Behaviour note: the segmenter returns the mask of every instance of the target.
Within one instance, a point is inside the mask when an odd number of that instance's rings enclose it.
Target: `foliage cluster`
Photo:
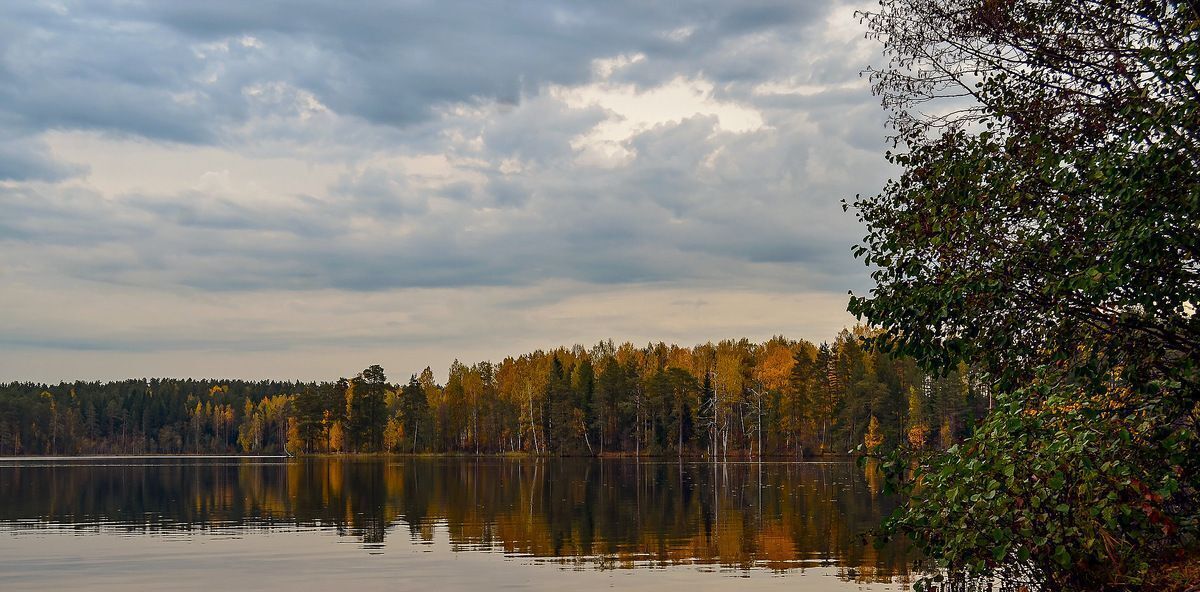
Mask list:
[[[915,479],[904,462],[890,466],[913,498],[890,527],[908,535],[951,570],[1022,572],[1036,585],[1081,588],[1140,584],[1155,565],[1196,547],[1197,525],[1200,320],[1195,313],[1200,297],[1200,12],[1192,1],[1097,0],[1067,3],[1040,0],[883,0],[878,10],[862,14],[871,36],[882,42],[889,64],[870,73],[874,88],[892,114],[898,150],[888,156],[903,172],[878,195],[857,198],[854,205],[869,234],[855,253],[876,268],[871,296],[852,299],[851,310],[884,332],[873,341],[886,351],[913,356],[932,372],[966,362],[983,371],[1000,402],[978,433],[946,455],[916,459]]]
[[[1195,476],[1200,468],[1195,431],[1169,422],[1174,412],[1153,405],[1131,415],[1115,409],[1111,400],[1082,395],[1077,388],[1044,378],[1031,386],[997,396],[996,406],[967,441],[913,466],[907,455],[892,454],[884,471],[901,479],[910,496],[909,509],[892,517],[888,527],[907,534],[941,564],[961,568],[952,578],[999,575],[1006,581],[1078,589],[1097,589],[1114,583],[1141,584],[1154,558],[1175,557],[1180,533],[1196,531],[1196,515],[1180,505],[1194,503]]]

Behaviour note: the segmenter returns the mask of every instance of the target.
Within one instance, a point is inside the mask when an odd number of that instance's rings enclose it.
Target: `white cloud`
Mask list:
[[[761,96],[778,95],[795,95],[807,97],[816,96],[828,93],[851,91],[863,91],[868,87],[865,80],[846,82],[835,84],[824,84],[803,82],[793,78],[786,80],[775,80],[756,85],[753,89],[753,94]]]
[[[681,42],[686,40],[694,34],[697,28],[693,25],[687,25],[685,26],[678,27],[664,33],[663,34],[664,38],[674,42]]]
[[[632,84],[611,83],[606,79],[586,85],[574,87],[551,87],[548,92],[571,108],[599,107],[610,114],[607,119],[586,132],[572,139],[571,146],[581,152],[580,163],[602,166],[618,166],[627,164],[638,154],[627,142],[633,137],[656,126],[679,122],[690,117],[711,115],[717,119],[717,129],[737,133],[759,130],[764,126],[762,115],[752,107],[714,98],[712,82],[699,78],[693,79],[677,77],[659,86],[641,89]]]

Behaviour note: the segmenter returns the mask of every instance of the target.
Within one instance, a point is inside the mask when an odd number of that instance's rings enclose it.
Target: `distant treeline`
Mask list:
[[[946,447],[966,436],[989,405],[986,390],[965,366],[943,377],[921,373],[914,361],[865,350],[858,341],[862,328],[820,345],[777,337],[760,344],[730,340],[687,348],[660,343],[639,347],[611,342],[534,352],[496,362],[452,363],[445,386],[436,383],[430,367],[400,384],[389,383],[382,366],[371,366],[355,377],[320,383],[228,380],[161,379],[45,384],[13,383],[0,386],[0,455],[41,454],[411,452],[508,453],[587,455],[616,454],[744,456],[791,456],[848,451],[861,443],[869,447]]]

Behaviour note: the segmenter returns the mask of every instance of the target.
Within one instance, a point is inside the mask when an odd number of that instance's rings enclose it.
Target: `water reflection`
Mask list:
[[[849,463],[708,464],[704,463],[506,459],[350,459],[318,458],[295,460],[230,459],[216,460],[182,459],[127,461],[8,462],[0,466],[0,529],[59,528],[87,531],[164,534],[190,531],[332,529],[372,550],[384,549],[388,537],[404,536],[422,544],[433,541],[436,529],[447,531],[452,550],[497,552],[606,569],[696,564],[748,570],[761,568],[787,573],[815,566],[834,566],[845,580],[888,581],[907,578],[906,550],[894,544],[877,549],[861,537],[894,507],[894,501],[880,494],[875,476]]]

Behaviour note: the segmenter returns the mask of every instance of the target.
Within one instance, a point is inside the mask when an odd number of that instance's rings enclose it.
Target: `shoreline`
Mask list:
[[[602,455],[580,455],[540,454],[523,452],[483,453],[440,452],[436,453],[411,453],[371,452],[367,453],[308,453],[292,455],[282,454],[224,454],[202,453],[158,454],[107,454],[0,456],[0,461],[97,460],[118,459],[306,459],[325,458],[348,459],[371,458],[426,458],[431,459],[454,458],[524,459],[645,460],[661,461],[666,460],[711,461],[710,457],[706,455],[660,455],[613,453],[606,453]],[[734,455],[712,461],[717,463],[732,462],[740,463],[751,462],[808,462],[824,460],[855,460],[859,455],[842,453],[829,453],[799,457],[792,455],[767,455],[760,457],[744,455]]]

